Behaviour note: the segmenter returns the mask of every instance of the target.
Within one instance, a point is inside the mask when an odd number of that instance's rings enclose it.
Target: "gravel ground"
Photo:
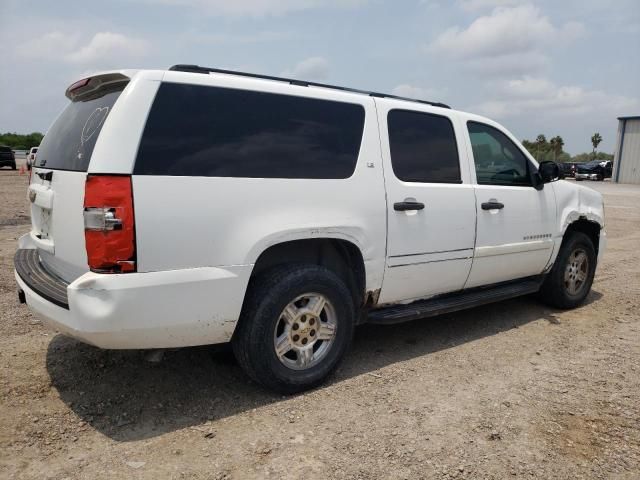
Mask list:
[[[29,229],[26,177],[2,168],[0,172],[0,478],[129,478],[222,479],[273,478],[471,478],[598,478],[637,479],[640,473],[640,186],[585,183],[605,193],[609,246],[585,306],[572,311],[555,311],[527,297],[432,319],[394,326],[363,326],[357,331],[354,346],[343,365],[324,387],[295,397],[281,397],[265,392],[247,380],[226,348],[192,348],[169,351],[161,363],[146,363],[141,352],[102,351],[49,331],[18,302],[11,264],[17,238]]]

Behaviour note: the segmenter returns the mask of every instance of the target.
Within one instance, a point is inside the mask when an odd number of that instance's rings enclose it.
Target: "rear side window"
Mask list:
[[[276,178],[302,178],[337,179],[350,177],[355,169],[363,133],[365,112],[361,105],[277,94],[215,87],[165,83],[160,87],[145,127],[134,171],[135,174],[154,175]]]
[[[388,115],[388,126],[392,166],[395,176],[402,181],[428,183],[461,183],[459,159],[455,135],[452,123],[448,118],[442,116],[419,112],[403,110],[391,110]]]
[[[97,96],[92,96],[85,99],[72,101],[64,110],[47,132],[38,149],[37,166],[60,170],[81,171],[87,171],[89,163],[97,138],[108,115],[125,86],[123,83],[113,86],[108,90],[99,92]]]

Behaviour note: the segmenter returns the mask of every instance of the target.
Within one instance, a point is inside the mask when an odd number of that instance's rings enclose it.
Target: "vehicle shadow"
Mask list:
[[[150,363],[144,359],[144,352],[103,350],[83,344],[58,334],[49,344],[46,362],[52,385],[58,392],[62,401],[84,421],[103,434],[117,441],[130,441],[153,437],[168,432],[199,425],[286,399],[261,388],[247,379],[236,363],[228,347],[194,347],[167,351],[161,363]],[[366,325],[358,328],[352,349],[342,365],[322,388],[329,388],[333,384],[408,359],[427,355],[541,320],[549,322],[550,328],[560,323],[554,310],[544,306],[531,297],[525,297],[443,316],[392,326]],[[597,301],[602,295],[593,290],[585,303]]]

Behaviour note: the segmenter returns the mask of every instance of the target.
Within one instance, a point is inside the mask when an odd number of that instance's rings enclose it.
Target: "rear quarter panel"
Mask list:
[[[159,176],[133,175],[133,183],[138,253],[138,272],[216,266],[253,265],[264,250],[273,245],[292,240],[315,238],[335,238],[350,241],[361,250],[365,263],[367,289],[380,289],[383,274],[386,237],[386,213],[384,187],[375,106],[372,98],[341,92],[329,92],[303,87],[295,87],[275,82],[257,82],[251,79],[167,72],[164,81],[210,85],[257,90],[358,103],[365,109],[365,126],[357,165],[353,175],[346,179],[299,179]]]

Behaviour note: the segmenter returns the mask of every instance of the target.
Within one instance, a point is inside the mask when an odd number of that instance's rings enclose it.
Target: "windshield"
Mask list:
[[[52,169],[76,171],[87,171],[91,155],[102,127],[110,111],[125,86],[121,84],[116,91],[112,88],[97,97],[93,96],[87,99],[73,101],[67,106],[48,131],[42,141],[38,151],[37,166]]]

